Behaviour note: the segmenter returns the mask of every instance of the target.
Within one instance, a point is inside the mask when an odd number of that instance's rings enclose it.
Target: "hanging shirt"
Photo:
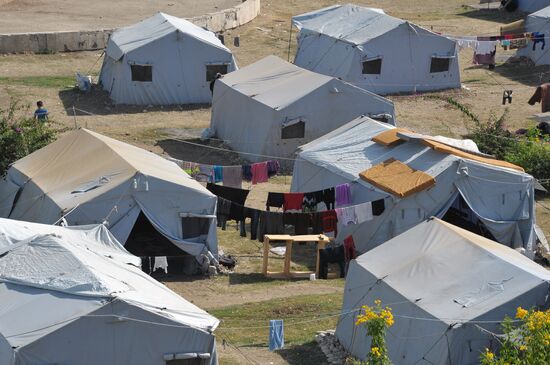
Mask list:
[[[242,166],[224,166],[222,171],[223,177],[223,185],[235,188],[242,188]]]
[[[335,194],[336,206],[338,207],[345,206],[351,204],[351,192],[350,185],[347,183],[343,184],[342,184],[335,187]]]
[[[266,205],[268,212],[270,207],[282,208],[284,204],[284,194],[282,193],[269,192],[267,197],[266,204]]]
[[[280,169],[280,165],[279,161],[275,160],[272,160],[267,162],[268,176],[269,177],[271,177],[277,175]]]
[[[317,207],[317,198],[315,193],[304,193],[304,195],[302,207],[304,212],[315,212]]]
[[[302,208],[304,193],[284,193],[284,203],[283,207],[284,211],[293,210],[302,211]]]
[[[368,203],[364,203],[353,206],[355,210],[355,214],[358,223],[361,223],[372,220],[373,218],[372,206],[371,202],[366,202]]]
[[[344,249],[344,253],[345,261],[347,262],[351,260],[356,258],[356,252],[354,240],[352,234],[344,239],[344,245],[343,243]]]
[[[218,183],[223,181],[223,167],[221,166],[213,166],[213,181],[214,183]]]
[[[251,165],[252,179],[252,184],[255,184],[268,182],[268,177],[267,162],[262,162],[260,163],[256,163]]]
[[[245,164],[247,165],[242,165],[242,175],[244,180],[248,181],[252,181],[252,174],[251,165]]]
[[[322,218],[323,232],[325,235],[329,235],[333,237],[337,236],[337,225],[338,221],[336,213],[333,209],[328,211],[322,212]]]
[[[535,103],[540,102],[541,104],[541,109],[543,113],[550,111],[550,83],[546,83],[537,87],[536,91],[531,97],[528,102],[530,105],[534,105]]]
[[[473,61],[474,64],[489,65],[495,65],[495,60],[497,41],[480,41],[474,50],[474,54]]]
[[[346,207],[342,208],[336,208],[335,210],[338,220],[339,223],[345,226],[358,223],[357,218],[355,214],[355,207]]]
[[[332,188],[328,188],[323,190],[323,201],[326,205],[327,209],[333,209],[335,204],[335,189],[334,187]]]

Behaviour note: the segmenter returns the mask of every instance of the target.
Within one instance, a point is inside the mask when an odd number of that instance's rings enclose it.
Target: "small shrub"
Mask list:
[[[548,136],[545,137],[541,135],[539,129],[533,128],[527,131],[527,137],[524,139],[520,139],[512,149],[506,154],[505,159],[512,163],[523,167],[525,171],[539,180],[548,181],[550,178],[550,144],[548,140]]]
[[[505,127],[505,122],[508,115],[508,109],[498,119],[493,113],[487,122],[477,122],[470,136],[477,145],[481,152],[492,155],[501,160],[505,159],[505,156],[514,149],[517,142],[515,135],[511,134]]]
[[[550,364],[550,311],[526,310],[518,306],[516,314],[516,319],[520,320],[519,325],[514,325],[514,322],[508,317],[504,319],[502,326],[504,333],[501,343],[501,347],[497,355],[488,349],[480,355],[480,361],[481,365],[502,365],[506,364],[515,365],[543,365]]]
[[[46,123],[24,116],[28,114],[30,106],[20,106],[16,101],[12,101],[6,110],[0,108],[0,176],[4,176],[11,164],[17,160],[45,146],[54,140],[57,132],[51,126],[51,122]]]
[[[387,307],[383,308],[380,300],[375,300],[375,307],[362,306],[361,314],[359,314],[355,323],[356,326],[365,326],[367,330],[367,336],[371,336],[371,347],[365,362],[356,363],[354,364],[369,365],[392,365],[391,360],[389,359],[387,346],[385,341],[386,329],[394,325],[394,319],[391,308]]]

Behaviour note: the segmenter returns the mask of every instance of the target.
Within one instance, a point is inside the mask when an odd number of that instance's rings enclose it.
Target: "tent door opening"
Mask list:
[[[474,212],[470,208],[460,194],[458,196],[442,218],[442,220],[464,229],[492,240],[496,240],[482,221],[478,219]]]
[[[125,246],[128,251],[137,256],[184,256],[186,253],[173,244],[164,236],[156,230],[146,217],[143,212],[140,212],[137,219],[127,240]]]

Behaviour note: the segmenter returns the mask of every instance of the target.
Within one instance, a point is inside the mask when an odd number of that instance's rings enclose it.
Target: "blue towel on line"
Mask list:
[[[284,331],[283,320],[270,320],[269,341],[269,350],[272,351],[283,348],[284,346]]]

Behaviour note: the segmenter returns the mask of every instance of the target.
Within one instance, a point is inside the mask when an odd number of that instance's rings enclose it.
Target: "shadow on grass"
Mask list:
[[[491,71],[500,75],[501,76],[524,85],[535,87],[539,85],[550,81],[550,66],[548,65],[535,66],[529,65],[523,62],[508,62],[496,67]]]
[[[232,285],[245,284],[268,283],[278,281],[285,282],[302,281],[305,279],[279,279],[267,277],[260,273],[233,273],[229,275],[229,284]]]
[[[311,341],[300,345],[291,345],[286,348],[276,351],[288,364],[295,365],[313,365],[328,364],[325,357],[321,350],[315,342]]]
[[[497,9],[477,9],[473,10],[469,10],[458,14],[460,16],[468,17],[469,18],[487,21],[496,22],[503,24],[507,24],[521,19],[524,19],[525,15],[524,13],[517,11],[516,12],[500,11]],[[495,29],[494,33],[499,34],[501,29]]]
[[[186,161],[192,161],[205,164],[220,165],[238,165],[244,162],[236,152],[223,150],[229,149],[220,141],[210,140],[201,142],[200,138],[188,138],[197,132],[193,130],[189,131],[190,135],[186,136],[184,130],[173,131],[167,130],[161,130],[162,133],[174,135],[174,138],[181,139],[179,140],[169,138],[158,141],[157,145],[173,158],[180,159]],[[216,148],[222,148],[222,151]]]
[[[75,107],[74,114],[77,116],[85,116],[90,114],[101,115],[132,114],[144,113],[144,109],[148,112],[163,111],[185,111],[211,108],[209,104],[170,105],[163,106],[133,105],[116,105],[112,103],[108,93],[96,86],[90,92],[85,94],[74,88],[60,90],[58,94],[68,115],[73,115],[73,106]]]

